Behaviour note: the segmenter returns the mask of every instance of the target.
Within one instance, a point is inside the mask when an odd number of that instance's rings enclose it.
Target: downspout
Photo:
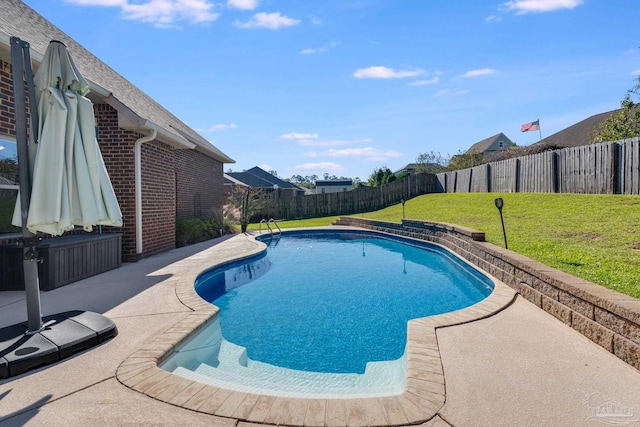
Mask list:
[[[136,226],[136,254],[140,254],[143,252],[142,235],[142,198],[141,175],[141,144],[153,141],[157,135],[157,129],[151,129],[151,134],[140,138],[134,143],[135,165],[135,204]]]

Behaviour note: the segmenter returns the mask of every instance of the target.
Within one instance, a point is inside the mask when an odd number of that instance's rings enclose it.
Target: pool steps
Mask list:
[[[244,392],[259,393],[280,396],[299,396],[324,398],[339,397],[347,394],[351,397],[360,396],[381,396],[398,394],[403,391],[405,383],[405,357],[395,361],[372,362],[368,363],[364,374],[319,373],[294,370],[252,360],[247,357],[246,348],[236,345],[225,340],[219,335],[219,324],[215,321],[210,327],[212,332],[206,341],[195,340],[187,345],[185,350],[176,353],[164,364],[166,369],[181,377],[214,386]],[[180,362],[187,359],[187,354],[194,361],[187,366]]]

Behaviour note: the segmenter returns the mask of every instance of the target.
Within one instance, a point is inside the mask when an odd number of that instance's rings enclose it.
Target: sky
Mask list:
[[[24,0],[26,3],[236,161],[225,165],[225,170],[241,171],[256,166],[276,171],[280,177],[336,175],[366,180],[376,167],[387,166],[393,171],[416,160],[419,154],[434,151],[453,156],[481,140],[502,132],[518,145],[528,145],[595,114],[616,109],[640,73],[640,2],[636,0],[257,0]],[[522,124],[540,119],[540,132],[519,132]]]

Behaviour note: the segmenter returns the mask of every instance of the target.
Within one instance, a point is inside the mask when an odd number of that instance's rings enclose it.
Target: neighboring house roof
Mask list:
[[[0,175],[0,185],[17,185],[17,183],[8,178],[4,177],[5,176]]]
[[[426,172],[437,173],[443,170],[445,167],[437,163],[429,162],[420,164],[416,163],[410,163],[406,165],[394,172],[396,176],[406,173],[412,174],[416,172],[419,167],[422,172]]]
[[[299,191],[303,191],[302,189],[291,183],[283,180],[269,173],[258,167],[254,167],[250,169],[242,172],[228,172],[226,175],[252,188],[258,188],[273,189],[273,185],[278,185],[278,188],[283,189],[294,189]]]
[[[247,184],[246,184],[231,176],[225,173],[224,175],[223,173],[223,185],[238,185],[247,187]]]
[[[532,146],[544,145],[558,147],[558,148],[575,147],[589,144],[594,130],[609,117],[621,110],[614,110],[608,112],[597,114],[589,117],[579,122],[541,140],[531,145]]]
[[[90,82],[91,88],[89,98],[105,102],[119,111],[119,126],[125,129],[138,131],[146,134],[155,129],[158,133],[157,139],[178,148],[191,148],[201,152],[208,156],[224,163],[235,163],[233,160],[143,92],[64,33],[20,0],[2,0],[2,14],[0,14],[0,58],[10,62],[9,56],[10,36],[16,36],[30,44],[30,53],[33,61],[39,64],[50,41],[57,40],[64,43],[82,75]]]
[[[325,187],[342,186],[349,186],[353,185],[353,181],[350,179],[346,179],[344,180],[317,180],[315,183],[316,187],[321,186]]]
[[[417,166],[416,163],[410,163],[406,165],[394,172],[395,175],[399,175],[399,174],[407,172],[412,173],[415,171]]]
[[[471,146],[467,151],[469,153],[483,154],[498,151],[516,145],[502,132],[478,142]],[[503,143],[502,147],[500,147],[500,141],[504,142]]]

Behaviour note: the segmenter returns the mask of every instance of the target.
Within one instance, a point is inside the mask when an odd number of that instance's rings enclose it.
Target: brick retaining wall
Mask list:
[[[424,221],[404,220],[400,224],[354,217],[341,217],[335,225],[354,226],[433,242],[444,246],[511,287],[528,300],[560,320],[630,365],[640,370],[640,300],[619,293],[563,272],[516,253],[486,242],[484,233],[461,226]]]

